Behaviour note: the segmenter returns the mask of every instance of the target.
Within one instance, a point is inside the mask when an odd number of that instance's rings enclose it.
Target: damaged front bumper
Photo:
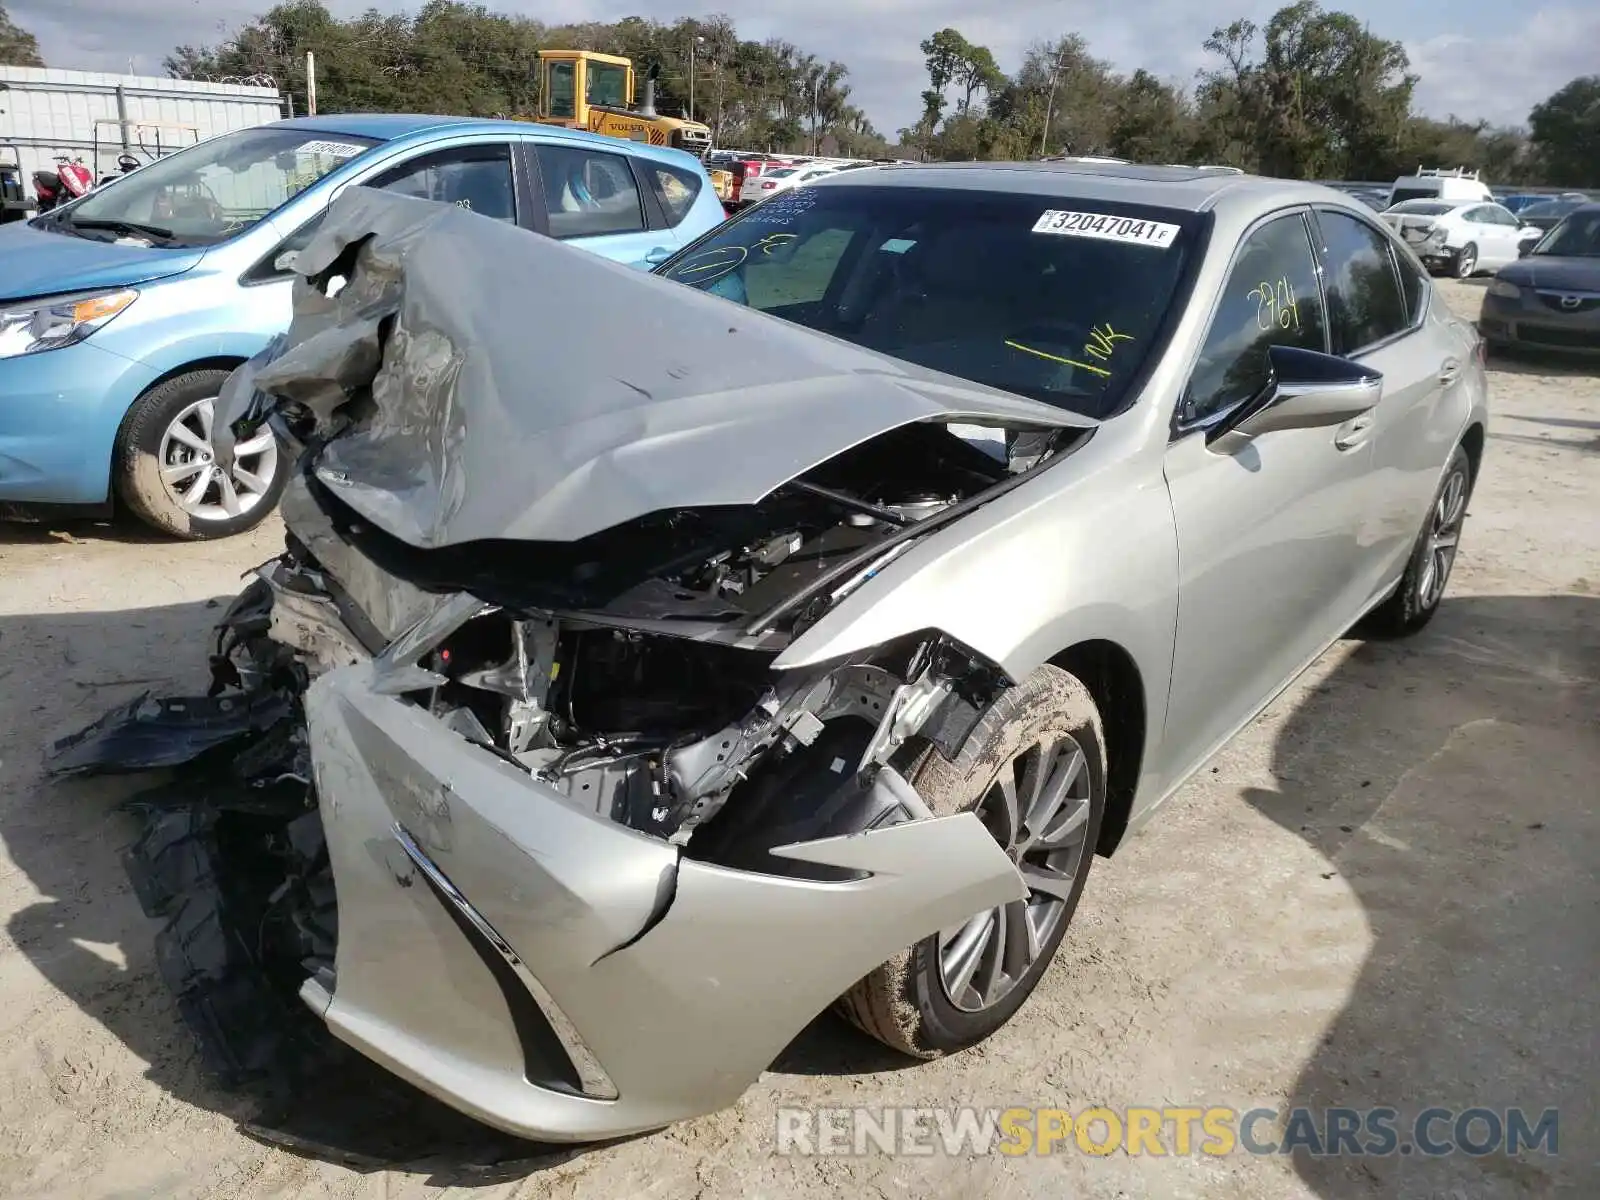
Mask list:
[[[730,869],[690,859],[679,847],[610,822],[396,697],[382,694],[376,667],[362,664],[335,670],[316,681],[307,696],[312,759],[338,899],[339,933],[335,975],[310,978],[301,993],[339,1038],[431,1094],[501,1130],[540,1140],[590,1140],[640,1131],[729,1106],[809,1020],[858,979],[908,944],[983,909],[1022,898],[1027,890],[1010,860],[972,813],[927,819],[776,849],[778,857],[839,868],[858,877],[834,883]],[[907,787],[885,767],[872,787]]]

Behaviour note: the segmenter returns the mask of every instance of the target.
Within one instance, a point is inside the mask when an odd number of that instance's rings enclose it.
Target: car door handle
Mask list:
[[[644,262],[651,267],[657,266],[666,261],[673,253],[672,248],[663,246],[650,249],[644,257]]]
[[[1374,425],[1374,417],[1372,413],[1364,413],[1341,425],[1335,436],[1334,443],[1338,449],[1343,450],[1356,448],[1365,442]]]
[[[1439,382],[1446,384],[1454,382],[1461,372],[1462,365],[1459,359],[1447,358],[1441,366],[1438,375]]]

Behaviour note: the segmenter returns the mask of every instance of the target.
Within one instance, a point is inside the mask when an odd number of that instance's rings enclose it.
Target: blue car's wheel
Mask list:
[[[269,428],[237,431],[233,466],[226,471],[217,464],[213,442],[214,405],[229,372],[210,368],[176,376],[152,388],[133,405],[119,432],[115,458],[115,486],[119,500],[147,524],[180,538],[195,540],[228,537],[254,527],[273,510],[287,478],[285,457]]]

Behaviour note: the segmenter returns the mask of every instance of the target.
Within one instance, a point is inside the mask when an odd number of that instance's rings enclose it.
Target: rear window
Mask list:
[[[903,187],[823,186],[786,192],[724,223],[657,270],[663,276],[903,360],[1098,418],[1115,413],[1161,335],[1196,237],[1195,214],[1064,198]]]
[[[677,226],[689,212],[700,192],[702,177],[698,172],[657,163],[636,160],[644,170],[671,226]]]

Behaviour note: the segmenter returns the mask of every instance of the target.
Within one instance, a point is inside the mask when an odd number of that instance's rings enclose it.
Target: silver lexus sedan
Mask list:
[[[288,540],[222,622],[210,697],[140,700],[50,748],[58,773],[177,767],[176,781],[141,794],[148,829],[128,858],[141,903],[163,920],[161,967],[214,1066],[235,1077],[310,1071],[335,1039],[484,1123],[538,1140],[596,1140],[727,1107],[810,1019],[829,1006],[896,1049],[923,1058],[964,1050],[1027,1012],[1092,871],[1308,664],[1355,625],[1392,636],[1418,631],[1441,604],[1485,441],[1486,384],[1478,335],[1450,313],[1414,256],[1359,202],[1321,187],[1178,168],[1043,163],[897,167],[839,174],[746,211],[644,275],[460,211],[353,188],[299,259],[294,327],[230,381],[219,423],[241,438],[270,423],[301,464],[283,500]]]

